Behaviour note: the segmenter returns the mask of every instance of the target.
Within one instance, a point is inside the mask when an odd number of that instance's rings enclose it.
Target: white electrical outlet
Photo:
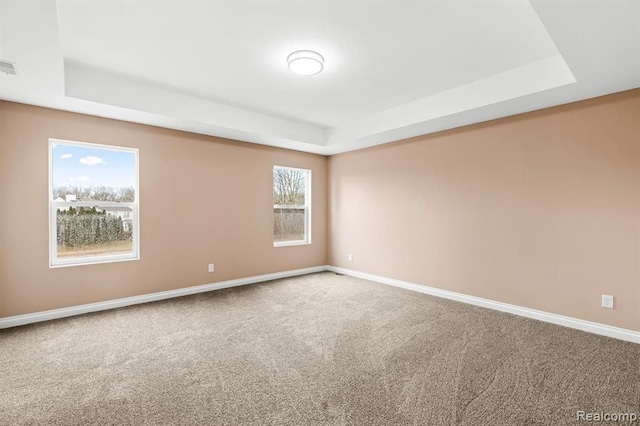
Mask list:
[[[212,263],[208,265],[208,272],[214,272],[215,268],[214,269],[214,264]]]
[[[348,261],[352,261],[353,260],[353,256],[352,254],[348,254]]]
[[[614,308],[614,297],[611,295],[602,295],[602,307],[612,309]]]

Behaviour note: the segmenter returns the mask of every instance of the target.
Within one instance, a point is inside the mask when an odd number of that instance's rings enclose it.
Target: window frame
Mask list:
[[[121,146],[66,140],[54,138],[49,138],[48,157],[48,173],[49,177],[48,188],[49,226],[49,268],[55,268],[140,260],[140,221],[139,206],[140,202],[139,187],[139,149]],[[72,202],[62,201],[54,202],[53,191],[53,149],[55,144],[82,147],[88,147],[105,150],[134,153],[135,159],[134,163],[135,171],[135,194],[133,202],[107,202],[97,201],[86,202],[78,201]],[[106,256],[90,256],[77,258],[61,259],[57,257],[57,208],[62,207],[69,207],[71,206],[78,208],[98,206],[105,207],[130,207],[133,230],[132,235],[132,253]]]
[[[312,199],[311,195],[312,183],[312,170],[285,166],[274,165],[272,169],[272,174],[273,176],[271,186],[273,192],[275,173],[276,169],[288,170],[305,172],[307,175],[305,182],[305,205],[279,205],[273,204],[272,215],[275,215],[275,209],[304,209],[305,213],[304,228],[305,237],[303,240],[283,241],[273,241],[273,247],[283,247],[292,246],[309,245],[312,243],[311,220],[311,213]],[[272,238],[276,237],[272,232]]]

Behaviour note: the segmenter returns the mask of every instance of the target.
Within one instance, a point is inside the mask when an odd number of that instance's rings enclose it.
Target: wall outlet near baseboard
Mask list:
[[[611,295],[602,295],[602,307],[612,309],[614,308],[614,297]]]
[[[353,260],[353,256],[350,252],[350,254],[348,254],[348,261],[352,261]]]
[[[212,263],[210,264],[208,264],[208,272],[210,272],[210,273],[215,271],[214,264]]]

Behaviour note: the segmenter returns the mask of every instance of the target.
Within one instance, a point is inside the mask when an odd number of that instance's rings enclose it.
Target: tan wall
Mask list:
[[[635,330],[640,330],[640,90],[623,93],[331,157],[329,161],[330,233],[329,263],[333,265]],[[600,308],[602,293],[615,295],[615,310]],[[347,261],[348,253],[353,253],[353,262]]]
[[[82,304],[328,263],[343,267],[640,331],[640,89],[605,97],[331,157],[327,163],[326,157],[0,101],[0,199],[7,201],[0,219],[0,317]],[[140,148],[141,261],[48,269],[47,151],[49,137]],[[273,164],[313,169],[313,245],[281,248],[272,248],[271,181]],[[600,295],[606,293],[616,296],[615,310],[600,309]],[[216,273],[206,273],[206,263],[216,262]],[[325,241],[327,221],[330,228],[329,249]],[[327,180],[329,185],[329,215],[327,219]]]
[[[244,143],[141,125],[0,101],[0,199],[5,202],[0,217],[0,317],[70,306],[274,272],[326,264],[326,204],[327,161],[326,157]],[[141,260],[128,262],[48,269],[48,140],[55,138],[140,148],[140,200]],[[272,168],[274,164],[313,169],[312,245],[277,248],[272,247]],[[207,273],[207,263],[216,264],[216,273]]]

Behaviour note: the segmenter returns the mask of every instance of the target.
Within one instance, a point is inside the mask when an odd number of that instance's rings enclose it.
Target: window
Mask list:
[[[138,149],[49,139],[49,147],[50,267],[55,267],[139,259],[138,174]]]
[[[310,230],[311,219],[311,170],[274,166],[273,196],[274,228],[274,246],[280,246],[304,244],[310,244],[311,240]]]

